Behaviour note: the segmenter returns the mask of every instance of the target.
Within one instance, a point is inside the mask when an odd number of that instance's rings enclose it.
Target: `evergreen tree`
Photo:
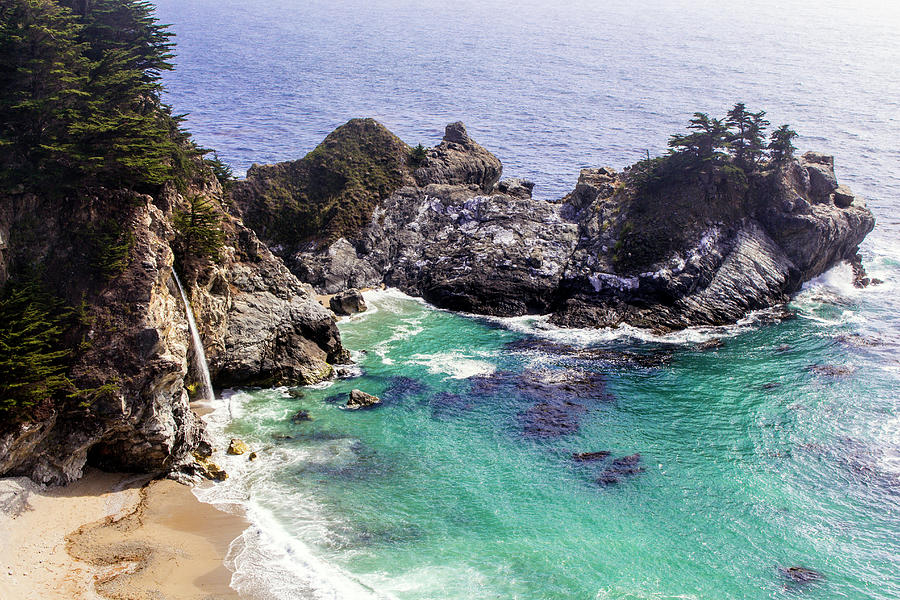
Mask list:
[[[740,102],[735,104],[733,108],[726,114],[726,123],[729,128],[736,128],[736,133],[728,135],[728,140],[734,151],[735,160],[742,166],[746,163],[748,142],[748,134],[752,124],[751,115],[747,110],[744,103]]]
[[[720,149],[724,148],[726,143],[727,129],[722,119],[710,118],[707,113],[696,112],[691,120],[688,129],[693,129],[694,133],[685,135],[681,134],[676,134],[671,137],[668,144],[670,148],[677,149],[692,155],[700,162],[710,161],[721,156]]]
[[[770,123],[764,118],[766,111],[760,111],[755,113],[750,113],[750,123],[746,135],[746,154],[749,165],[757,165],[763,157],[766,145],[764,132]]]
[[[410,149],[409,157],[410,163],[413,168],[417,168],[423,164],[427,157],[427,151],[425,147],[420,143],[418,145]]]
[[[770,154],[772,161],[778,164],[784,163],[792,158],[795,148],[791,141],[799,135],[787,125],[783,125],[776,130],[772,132],[769,146]]]
[[[213,173],[223,188],[227,189],[235,179],[232,168],[228,164],[221,160],[216,151],[214,152],[212,158],[205,159],[204,162],[212,169]]]
[[[188,207],[184,210],[176,210],[174,217],[174,226],[179,235],[179,242],[184,255],[199,258],[206,258],[217,259],[224,240],[224,233],[221,227],[221,216],[212,200],[199,196],[193,196],[188,199]]]
[[[61,303],[48,295],[34,282],[29,281],[18,285],[8,284],[6,292],[0,300],[0,417],[27,418],[29,409],[37,404],[74,391],[74,387],[66,376],[68,350],[62,348],[61,338],[68,313],[62,309]]]
[[[168,107],[160,103],[161,72],[172,69],[172,34],[152,16],[153,8],[150,3],[137,0],[65,0],[80,14],[83,25],[82,38],[86,45],[85,55],[90,67],[85,89],[88,95],[78,119],[71,124],[70,133],[78,142],[77,150],[83,172],[105,184],[119,186],[125,185],[136,186],[161,184],[173,175],[173,162],[181,150],[179,132]]]
[[[136,0],[3,0],[0,4],[0,164],[4,165],[0,183],[35,185],[58,188],[97,183],[113,187],[152,188],[184,172],[190,158],[200,154],[179,126],[181,118],[172,116],[170,108],[161,102],[161,72],[172,68],[172,34],[153,17],[151,3]]]
[[[86,96],[87,61],[83,55],[85,44],[79,41],[82,29],[70,12],[51,0],[4,0],[0,5],[0,162],[4,166],[0,179],[4,183],[26,183],[48,177],[60,177],[71,162],[72,144],[68,130],[69,124],[76,120]]]

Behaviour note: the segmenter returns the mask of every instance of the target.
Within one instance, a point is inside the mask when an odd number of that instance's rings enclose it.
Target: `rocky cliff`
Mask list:
[[[651,187],[638,185],[630,169],[620,173],[608,168],[583,170],[575,189],[557,203],[532,199],[532,182],[500,179],[501,162],[470,138],[461,123],[453,123],[439,146],[428,150],[420,165],[403,164],[414,176],[399,178],[395,189],[365,205],[366,227],[345,231],[341,237],[278,247],[291,269],[323,293],[385,283],[449,309],[496,315],[551,313],[553,321],[562,326],[605,327],[626,323],[659,331],[735,322],[750,311],[783,303],[804,282],[841,261],[856,259],[858,246],[875,223],[863,200],[836,182],[831,157],[813,153],[745,173],[730,164],[701,169]],[[234,193],[238,209],[254,213],[270,199],[260,189],[286,189],[290,181],[278,176],[279,165],[250,172]],[[337,138],[360,135],[358,128],[345,126],[328,137],[333,149]],[[270,214],[278,231],[291,228],[293,221]],[[298,203],[310,192],[293,194]]]
[[[155,472],[189,467],[203,435],[202,424],[190,408],[188,390],[197,378],[185,309],[173,278],[179,236],[172,226],[173,214],[185,204],[187,195],[206,198],[214,204],[223,192],[214,177],[199,177],[181,194],[169,185],[153,196],[98,188],[85,197],[42,198],[32,194],[12,194],[0,198],[0,284],[38,264],[46,286],[71,306],[79,306],[80,324],[68,332],[66,341],[71,350],[67,375],[78,392],[75,397],[43,402],[24,417],[0,413],[0,475],[27,475],[40,482],[62,483],[78,478],[86,464],[117,470]],[[216,386],[314,383],[331,375],[332,364],[345,358],[333,314],[315,301],[310,287],[303,284],[239,220],[223,215],[224,242],[217,260],[185,260],[179,266],[195,313]],[[109,256],[97,251],[97,237],[108,247],[124,248],[124,255],[109,268]],[[112,227],[117,247],[96,232]]]

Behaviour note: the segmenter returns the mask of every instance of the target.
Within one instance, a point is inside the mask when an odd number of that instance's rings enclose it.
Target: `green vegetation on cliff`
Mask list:
[[[144,223],[134,217],[149,193],[156,197],[157,207],[174,213],[180,199],[174,190],[186,191],[201,179],[205,188],[214,175],[229,180],[228,168],[216,158],[203,162],[202,153],[179,126],[181,121],[161,99],[161,73],[172,68],[172,34],[153,17],[153,4],[142,0],[0,0],[0,207],[0,226],[9,234],[0,254],[0,421],[26,420],[48,407],[83,405],[116,386],[104,373],[93,382],[83,375],[83,341],[89,328],[103,342],[128,319],[134,298],[116,295],[134,281],[129,269]],[[192,203],[181,238],[190,252],[210,254],[223,232],[215,230],[221,210],[212,216]],[[83,306],[78,319],[70,306]]]
[[[769,124],[765,117],[765,111],[749,112],[744,103],[736,103],[724,119],[711,118],[707,113],[695,112],[687,128],[692,131],[687,134],[673,134],[668,142],[669,152],[662,156],[639,161],[629,169],[629,182],[644,193],[657,193],[668,186],[693,181],[702,173],[722,172],[733,177],[748,177],[768,167],[770,163],[779,163],[792,156],[793,149],[790,140],[797,135],[785,124],[772,133],[771,144],[765,144],[765,131]],[[768,162],[764,150],[770,149]]]
[[[152,4],[138,0],[3,0],[0,11],[0,186],[11,188],[20,186],[42,192],[94,185],[148,189],[170,180],[196,151],[178,125],[180,121],[160,99],[160,73],[171,68],[171,34],[152,17]]]
[[[769,145],[765,141],[765,131],[769,123],[765,118],[765,111],[749,112],[743,103],[736,103],[724,119],[712,118],[706,113],[695,113],[688,124],[689,134],[673,134],[668,143],[670,150],[663,156],[642,160],[626,170],[626,178],[630,188],[627,213],[632,221],[621,224],[613,258],[614,265],[620,273],[638,273],[648,269],[677,249],[686,247],[712,225],[732,222],[745,212],[750,189],[756,185],[761,185],[767,174],[790,158],[794,149],[790,142],[797,134],[786,125],[773,132]]]
[[[70,351],[62,346],[62,338],[72,311],[65,310],[61,302],[49,294],[33,281],[24,281],[19,285],[7,287],[0,301],[0,421],[29,418],[34,410],[42,406],[52,406],[52,399],[75,392],[75,387],[66,376]]]
[[[340,237],[352,235],[366,226],[378,202],[400,187],[409,175],[410,148],[383,126],[372,119],[354,119],[334,131],[316,148],[301,160],[276,165],[252,166],[245,181],[236,183],[232,193],[237,205],[242,207],[245,222],[268,241],[293,247],[314,240],[326,244]]]
[[[210,199],[195,195],[188,198],[187,208],[175,210],[173,226],[178,234],[176,242],[177,250],[182,266],[186,258],[212,259],[217,260],[224,241],[225,234],[222,228],[222,219],[216,207]]]

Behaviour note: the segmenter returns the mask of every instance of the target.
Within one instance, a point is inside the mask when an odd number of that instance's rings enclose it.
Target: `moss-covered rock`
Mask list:
[[[300,160],[272,165],[254,165],[248,172],[246,180],[235,184],[231,195],[242,212],[246,223],[258,233],[263,240],[292,247],[312,241],[328,243],[342,237],[350,237],[367,225],[378,202],[412,179],[410,168],[411,153],[409,146],[373,119],[353,119],[333,132],[315,149]]]

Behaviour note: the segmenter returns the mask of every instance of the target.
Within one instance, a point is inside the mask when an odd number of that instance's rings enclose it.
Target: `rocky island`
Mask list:
[[[574,190],[556,202],[533,199],[533,182],[501,178],[501,161],[470,138],[461,122],[448,125],[443,142],[419,155],[373,120],[353,120],[332,133],[317,149],[299,161],[251,168],[245,181],[236,183],[231,194],[246,223],[283,258],[292,272],[322,293],[335,293],[347,288],[388,285],[452,310],[503,316],[552,312],[552,321],[560,326],[611,327],[624,323],[657,331],[733,323],[751,311],[782,304],[807,281],[843,260],[857,262],[858,245],[875,224],[863,200],[837,183],[831,156],[810,152],[795,158],[790,151],[779,160],[739,159],[720,152],[688,162],[689,150],[640,163],[619,172],[609,168],[583,169]]]

